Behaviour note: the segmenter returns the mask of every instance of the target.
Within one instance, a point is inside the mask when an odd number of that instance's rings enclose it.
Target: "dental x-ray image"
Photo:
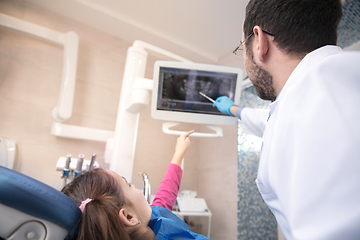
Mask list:
[[[159,92],[157,109],[161,110],[165,110],[185,112],[200,113],[223,115],[217,109],[213,107],[210,101],[198,93],[201,92],[215,100],[221,96],[227,96],[233,100],[236,86],[237,75],[232,73],[212,72],[193,70],[170,68],[161,68],[160,71]]]

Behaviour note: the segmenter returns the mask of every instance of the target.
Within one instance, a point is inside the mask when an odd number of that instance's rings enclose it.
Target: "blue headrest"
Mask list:
[[[81,212],[77,205],[70,198],[59,191],[41,182],[17,172],[4,167],[0,166],[0,203],[35,217],[43,219],[53,223],[65,229],[70,232],[74,229],[81,216]]]

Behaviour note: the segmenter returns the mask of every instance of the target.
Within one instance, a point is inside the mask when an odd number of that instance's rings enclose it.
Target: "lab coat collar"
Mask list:
[[[301,74],[306,74],[309,67],[310,66],[312,66],[325,56],[333,54],[343,50],[339,47],[334,45],[328,45],[317,49],[307,54],[296,67],[291,74],[274,102],[270,103],[270,114],[274,114],[276,107],[284,94],[285,93],[287,88],[292,85],[294,79],[298,78]]]

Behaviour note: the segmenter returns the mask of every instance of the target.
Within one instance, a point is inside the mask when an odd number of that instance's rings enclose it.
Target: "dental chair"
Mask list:
[[[70,239],[77,234],[73,231],[81,216],[81,212],[77,205],[68,197],[59,191],[41,182],[17,172],[4,167],[0,166],[0,239],[13,240],[59,240]]]
[[[41,182],[17,172],[4,167],[0,166],[0,240],[67,240],[76,236],[75,227],[81,216],[81,212],[77,205],[68,197],[59,191]],[[150,202],[151,189],[148,177],[144,171],[138,174],[142,176],[144,183],[144,187],[143,192],[147,201]]]

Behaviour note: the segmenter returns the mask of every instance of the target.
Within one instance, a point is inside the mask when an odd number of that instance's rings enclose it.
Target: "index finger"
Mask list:
[[[190,131],[189,131],[184,134],[183,133],[184,138],[186,138],[190,136],[190,135],[196,131],[192,130]]]

